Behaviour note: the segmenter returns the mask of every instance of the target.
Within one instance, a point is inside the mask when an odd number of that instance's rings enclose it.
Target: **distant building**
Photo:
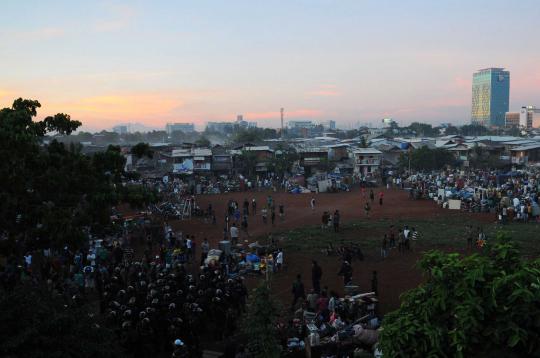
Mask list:
[[[472,124],[476,124],[489,127],[496,126],[500,127],[505,125],[505,115],[509,109],[510,73],[502,68],[487,68],[478,71],[473,74],[472,95],[472,107],[471,120]]]
[[[289,121],[287,124],[289,129],[296,129],[305,128],[310,129],[314,127],[314,123],[311,121]]]
[[[112,128],[113,132],[117,133],[121,135],[127,134],[128,132],[128,126],[126,125],[119,125]]]
[[[519,126],[526,129],[540,128],[540,109],[533,106],[525,106],[520,109],[519,115]]]
[[[381,120],[383,129],[384,128],[391,128],[393,125],[397,124],[396,121],[391,118],[385,118]]]
[[[246,121],[243,119],[243,115],[237,115],[237,119],[235,123],[237,125],[242,128],[255,128],[257,127],[257,123],[255,122],[250,122]]]
[[[325,130],[335,130],[336,128],[336,122],[332,120],[327,120],[329,121],[322,122],[321,124]]]
[[[233,123],[229,122],[208,122],[206,128],[208,131],[212,131],[224,133],[232,133],[234,128],[234,127]]]
[[[254,122],[245,121],[242,114],[237,115],[236,121],[232,122],[208,122],[206,128],[207,130],[225,133],[232,133],[235,129],[239,129],[241,128],[245,129],[250,128],[256,128],[258,123]]]
[[[510,128],[519,127],[520,125],[520,113],[518,112],[507,112],[505,115],[505,126],[506,128]]]
[[[193,123],[167,123],[165,129],[168,135],[176,131],[180,131],[186,133],[191,133],[195,131],[195,128]]]

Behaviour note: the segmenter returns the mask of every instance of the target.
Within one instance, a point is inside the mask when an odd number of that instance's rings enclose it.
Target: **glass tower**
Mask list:
[[[488,68],[477,71],[473,74],[472,95],[472,113],[471,118],[472,124],[479,124],[487,127],[496,126],[505,126],[505,114],[509,109],[509,89],[510,73],[502,68]]]

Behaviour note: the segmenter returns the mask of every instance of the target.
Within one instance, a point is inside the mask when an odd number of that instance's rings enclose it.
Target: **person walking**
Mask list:
[[[281,202],[278,207],[280,220],[283,221],[284,219],[284,206]]]
[[[310,202],[310,205],[313,212],[315,209],[315,198],[313,197]]]
[[[275,219],[276,217],[275,210],[272,206],[271,215],[271,222],[272,226],[275,226]]]
[[[263,207],[262,211],[261,209],[261,213],[262,219],[264,224],[267,224],[267,208],[265,207]]]
[[[334,232],[339,232],[340,219],[340,215],[339,210],[335,210],[333,217],[333,220]]]
[[[375,196],[374,195],[373,189],[370,189],[370,193],[369,195],[371,203],[373,204]]]
[[[395,233],[395,229],[394,225],[392,225],[390,226],[389,235],[389,245],[390,249],[392,249],[396,247]]]
[[[383,202],[384,194],[382,190],[380,193],[379,191],[379,205],[382,206],[383,204]]]
[[[293,300],[291,306],[291,311],[294,311],[294,309],[299,298],[300,299],[305,300],[306,296],[305,297],[305,292],[304,285],[301,279],[301,275],[297,273],[296,279],[293,283],[292,288]]]
[[[366,202],[364,206],[365,214],[368,219],[370,217],[370,213],[371,207],[369,203],[370,202]]]
[[[326,229],[327,227],[329,216],[328,212],[325,211],[322,216],[321,219],[321,229]]]
[[[318,264],[317,261],[313,260],[312,263],[312,286],[314,291],[318,294],[320,293],[320,282],[323,274],[322,269]]]
[[[252,215],[256,215],[256,213],[257,205],[256,200],[257,199],[253,198],[251,203],[252,209]]]

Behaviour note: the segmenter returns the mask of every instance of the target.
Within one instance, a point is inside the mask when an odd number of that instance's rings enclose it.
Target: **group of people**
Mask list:
[[[462,209],[473,212],[488,212],[496,214],[496,220],[503,224],[509,222],[527,222],[540,219],[540,208],[538,204],[538,194],[540,190],[540,174],[531,168],[530,171],[504,173],[495,171],[477,170],[466,173],[462,173],[456,170],[437,173],[418,173],[409,177],[410,194],[412,198],[435,198],[441,206],[446,206],[448,198],[460,199],[462,203]]]
[[[108,329],[112,329],[121,345],[134,356],[146,357],[156,353],[165,354],[169,352],[175,357],[198,357],[202,351],[199,340],[203,337],[220,340],[235,332],[238,318],[243,312],[248,292],[240,276],[231,278],[227,275],[228,263],[225,257],[210,265],[205,265],[200,271],[190,262],[196,262],[195,236],[174,234],[167,223],[165,233],[147,237],[143,255],[137,255],[134,249],[137,245],[129,233],[99,239],[90,237],[85,245],[75,250],[67,246],[60,250],[52,249],[46,240],[41,240],[25,250],[23,255],[11,255],[0,273],[0,283],[5,290],[11,290],[23,282],[45,286],[51,294],[63,298],[67,305],[79,306],[97,300]],[[200,243],[202,263],[210,248],[207,239]]]
[[[387,233],[385,233],[381,244],[381,258],[384,259],[388,256],[391,249],[397,248],[399,253],[403,253],[412,249],[411,241],[417,241],[419,237],[419,234],[415,227],[410,228],[406,225],[402,228],[396,228],[395,225],[391,225]]]
[[[336,209],[333,214],[327,211],[324,211],[321,218],[321,229],[325,229],[333,227],[335,233],[339,232],[341,217],[340,211]]]

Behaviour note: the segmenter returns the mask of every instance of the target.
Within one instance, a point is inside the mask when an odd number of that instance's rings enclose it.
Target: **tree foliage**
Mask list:
[[[147,143],[140,142],[132,147],[131,149],[131,153],[136,157],[140,159],[141,158],[145,156],[149,158],[153,158],[153,152],[150,148],[149,144]]]
[[[276,358],[280,357],[280,347],[278,339],[276,335],[276,326],[278,317],[279,307],[275,299],[271,296],[271,292],[266,282],[261,282],[252,292],[249,299],[247,307],[247,313],[245,318],[244,331],[248,339],[248,348],[255,358]]]
[[[540,259],[532,261],[522,259],[516,245],[500,234],[495,243],[487,246],[484,253],[472,255],[462,258],[456,253],[447,254],[436,251],[426,253],[418,265],[426,275],[426,283],[402,295],[402,307],[384,317],[380,345],[385,357],[507,357],[540,356]]]
[[[452,153],[442,148],[431,149],[426,146],[416,149],[410,150],[407,154],[403,154],[400,159],[399,164],[402,168],[408,168],[409,164],[409,157],[410,159],[410,165],[412,169],[419,170],[436,170],[455,163],[455,159]]]
[[[68,134],[79,126],[80,122],[72,121],[69,116],[63,114],[47,117],[42,121],[34,120],[40,105],[38,101],[18,99],[14,102],[12,107],[0,110],[0,154],[3,159],[0,164],[0,227],[12,242],[24,243],[28,246],[38,248],[45,242],[49,247],[78,246],[83,242],[85,227],[103,228],[110,224],[110,208],[122,198],[121,192],[125,161],[119,147],[109,146],[106,151],[97,153],[90,157],[82,154],[80,145],[65,145],[54,140],[47,144],[43,143],[45,135],[52,132]],[[47,238],[38,242],[37,238]],[[13,247],[4,243],[3,247]]]
[[[270,162],[270,166],[271,170],[281,176],[282,175],[289,172],[294,162],[298,160],[299,156],[297,152],[292,148],[285,149],[283,148],[278,148],[275,152],[280,151],[281,153],[274,156]]]
[[[0,292],[0,315],[1,319],[0,330],[0,357],[24,357],[28,358],[49,357],[67,358],[72,357],[122,357],[123,353],[116,342],[116,337],[114,333],[106,328],[88,314],[89,310],[65,305],[64,300],[40,288],[22,285],[9,292]]]

